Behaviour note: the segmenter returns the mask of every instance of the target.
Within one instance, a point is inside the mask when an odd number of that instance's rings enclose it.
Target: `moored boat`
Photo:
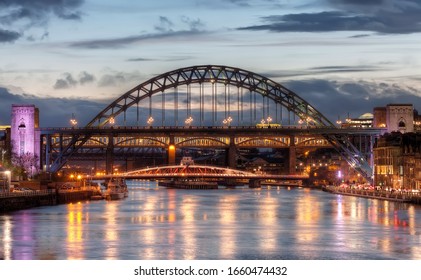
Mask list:
[[[162,181],[158,183],[159,186],[163,186],[168,188],[189,189],[218,189],[218,184],[217,182],[207,181],[194,181],[190,180],[182,181],[173,180],[171,181]]]
[[[112,180],[107,184],[107,188],[104,195],[107,200],[117,200],[122,199],[128,196],[128,191],[127,186],[123,180]]]

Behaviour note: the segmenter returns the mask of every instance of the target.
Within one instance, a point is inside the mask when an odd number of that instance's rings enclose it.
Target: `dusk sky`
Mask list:
[[[67,126],[73,112],[80,117],[81,124],[86,123],[113,100],[137,85],[155,76],[174,69],[196,65],[210,64],[237,67],[264,75],[294,91],[334,122],[338,116],[344,119],[349,112],[352,118],[371,111],[373,107],[394,103],[413,103],[415,108],[421,110],[421,0],[216,0],[212,1],[190,0],[177,1],[163,0],[148,1],[108,0],[0,0],[0,125],[9,123],[11,104],[34,104],[40,108],[41,126]]]

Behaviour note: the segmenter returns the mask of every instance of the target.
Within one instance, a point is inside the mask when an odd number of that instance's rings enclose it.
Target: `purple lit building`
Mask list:
[[[12,104],[11,121],[11,139],[12,153],[18,156],[20,156],[28,153],[38,158],[40,157],[40,131],[35,129],[39,127],[39,110],[33,105],[18,105]]]

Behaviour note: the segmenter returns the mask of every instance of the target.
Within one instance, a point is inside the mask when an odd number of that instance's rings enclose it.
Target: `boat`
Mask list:
[[[184,180],[172,180],[168,181],[162,181],[158,182],[158,186],[163,186],[168,188],[187,189],[218,189],[218,183],[214,181],[204,181]]]
[[[124,181],[125,180],[110,180],[107,185],[107,188],[104,194],[104,197],[108,200],[117,200],[122,199],[126,197],[128,197],[128,191],[127,186]]]

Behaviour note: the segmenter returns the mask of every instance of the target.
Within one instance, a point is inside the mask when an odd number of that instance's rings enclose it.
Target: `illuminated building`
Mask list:
[[[403,134],[399,132],[393,132],[391,133],[387,133],[379,138],[373,150],[374,158],[374,176],[375,184],[383,188],[392,188],[396,190],[421,190],[421,133],[407,133]]]
[[[373,113],[373,127],[380,128],[386,128],[388,132],[398,131],[402,133],[414,132],[414,126],[417,113],[414,109],[412,104],[389,104],[385,107],[378,107],[374,108]]]
[[[39,110],[33,105],[18,105],[12,104],[11,125],[11,137],[12,153],[17,156],[25,154],[30,154],[35,156],[39,158],[40,152],[40,139],[39,130],[35,130],[39,127]]]
[[[344,123],[341,124],[341,127],[344,128],[369,128],[373,126],[373,114],[369,113],[365,113],[357,118],[347,118]]]

